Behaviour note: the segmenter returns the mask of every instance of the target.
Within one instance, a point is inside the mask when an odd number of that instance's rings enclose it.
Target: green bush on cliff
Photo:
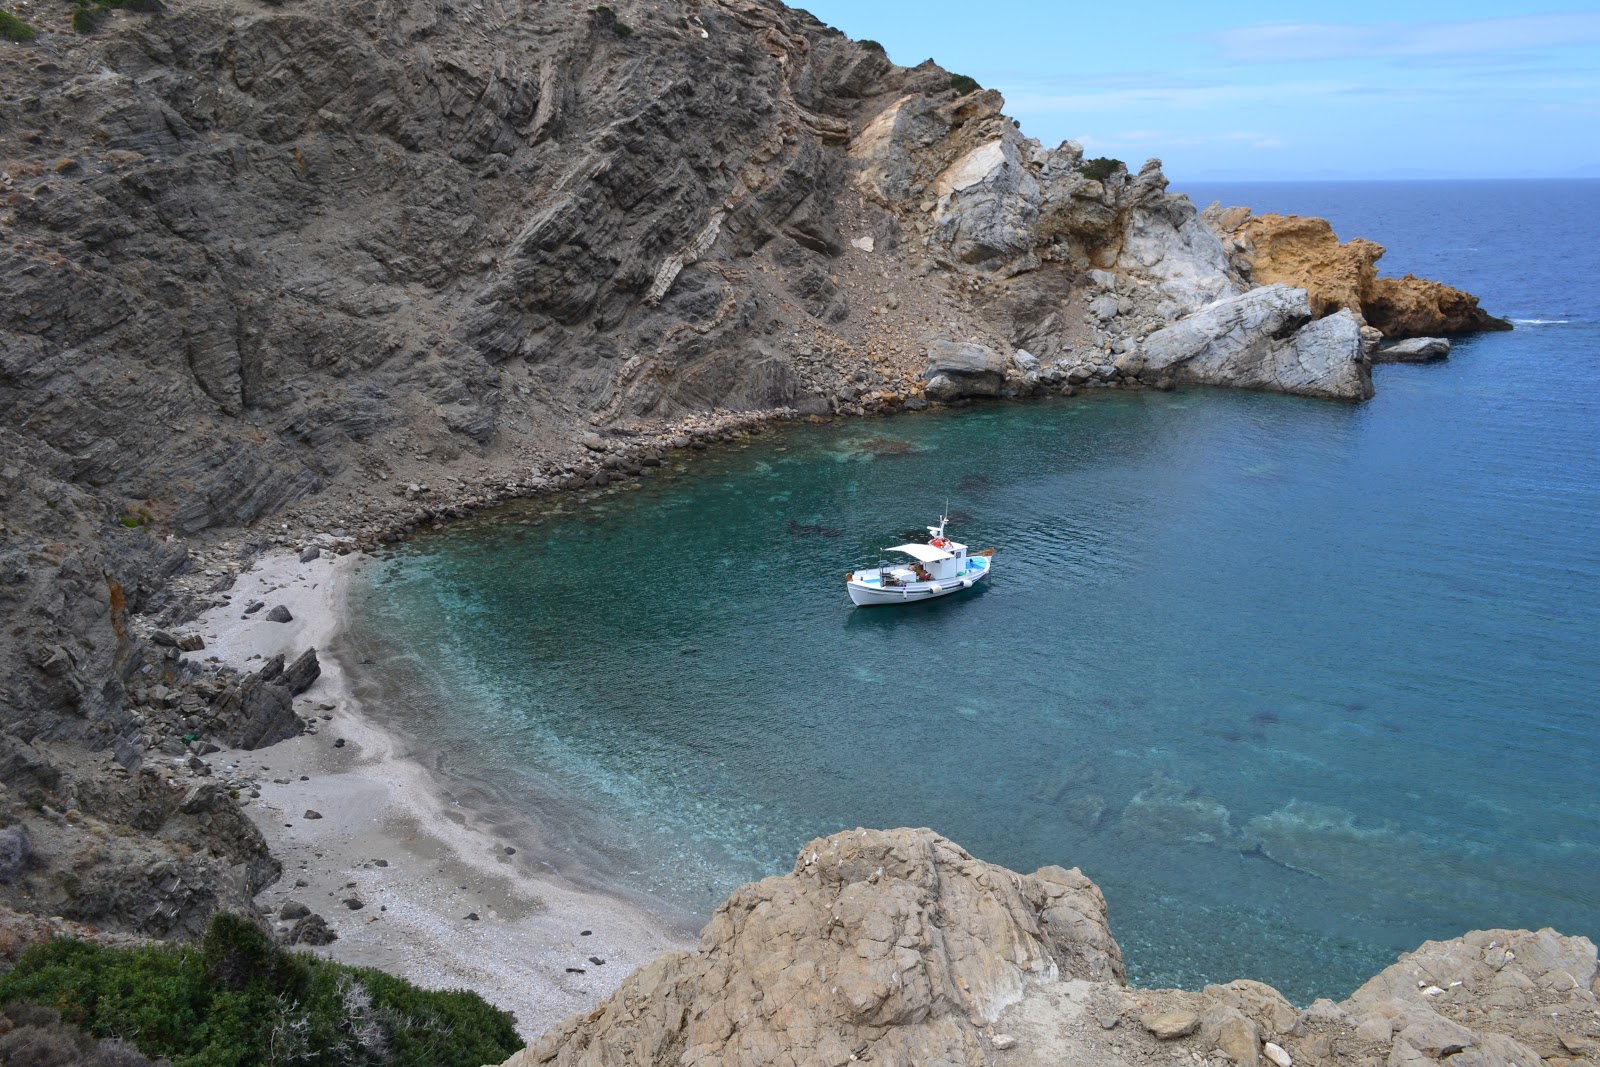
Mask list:
[[[142,14],[155,14],[163,11],[164,7],[160,0],[75,0],[77,7],[72,16],[72,24],[75,31],[82,33],[93,33],[113,9],[122,9]]]
[[[952,74],[950,80],[950,87],[960,95],[964,96],[981,90],[981,85],[974,79],[969,76],[961,74]]]
[[[148,1056],[169,1059],[174,1067],[248,1067],[252,1065],[307,1064],[319,1067],[473,1067],[506,1059],[521,1046],[510,1017],[468,991],[431,992],[374,969],[349,967],[306,954],[285,952],[248,919],[219,913],[200,945],[110,949],[62,938],[29,950],[0,982],[0,1003],[31,1003],[58,1013],[61,1020],[99,1038],[123,1038]]]
[[[881,55],[886,55],[886,49],[881,43],[875,40],[867,39],[863,39],[858,42],[859,46],[865,49],[879,53]]]
[[[1104,181],[1119,170],[1125,168],[1123,161],[1108,157],[1100,157],[1084,161],[1082,168],[1085,176],[1097,181]]]
[[[37,34],[33,27],[9,12],[0,9],[0,38],[19,43],[31,40]]]

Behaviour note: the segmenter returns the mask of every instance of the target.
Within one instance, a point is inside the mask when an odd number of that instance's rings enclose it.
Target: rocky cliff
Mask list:
[[[1345,309],[1389,338],[1446,337],[1475,332],[1512,329],[1511,324],[1482,310],[1476,297],[1447,285],[1407,275],[1399,279],[1378,277],[1377,264],[1386,250],[1374,241],[1358,238],[1340,244],[1327,220],[1300,216],[1254,215],[1246,208],[1223,209],[1214,203],[1202,216],[1223,242],[1235,270],[1258,284],[1283,284],[1306,290],[1313,311],[1319,318]]]
[[[962,93],[932,61],[910,69],[773,0],[636,0],[596,6],[528,0],[174,1],[97,7],[75,33],[69,6],[29,8],[39,34],[0,50],[0,562],[3,821],[33,844],[2,884],[15,900],[150,934],[193,930],[210,908],[248,899],[274,866],[231,814],[228,789],[199,796],[211,743],[264,743],[300,729],[288,702],[296,669],[245,680],[210,671],[177,626],[225,585],[240,559],[271,545],[351,545],[505,496],[608,481],[771,412],[882,414],[944,400],[1195,382],[1356,399],[1369,395],[1372,333],[1351,316],[1323,316],[1299,289],[1255,285],[1153,161],[1137,172],[1023,138],[994,92]],[[207,892],[148,894],[82,888],[144,865]],[[107,835],[154,850],[136,858],[97,844]]]
[[[862,1062],[888,1067],[1014,1065],[1159,1065],[1463,1067],[1592,1067],[1600,1061],[1600,979],[1593,942],[1548,931],[1488,931],[1424,945],[1372,979],[1341,1004],[1322,999],[1301,1010],[1268,986],[1244,979],[1195,991],[1129,989],[1100,891],[1078,871],[1047,867],[1025,876],[983,862],[928,830],[855,830],[807,844],[791,873],[738,889],[706,926],[698,951],[668,954],[635,974],[593,1012],[566,1021],[503,1067],[686,1067],[690,1065],[814,1067]]]

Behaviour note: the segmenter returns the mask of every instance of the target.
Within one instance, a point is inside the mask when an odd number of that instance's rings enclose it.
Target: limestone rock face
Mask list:
[[[1386,249],[1374,242],[1359,238],[1340,244],[1327,219],[1269,214],[1256,217],[1241,209],[1223,210],[1215,204],[1203,216],[1231,252],[1237,268],[1257,284],[1281,283],[1306,290],[1314,314],[1320,317],[1348,308],[1389,338],[1451,336],[1478,331],[1511,329],[1510,324],[1481,310],[1475,297],[1449,286],[1408,275],[1399,279],[1378,277],[1377,264]]]
[[[1424,945],[1375,977],[1341,1005],[1321,999],[1302,1011],[1269,985],[1242,979],[1193,991],[1128,989],[1100,893],[1081,873],[1050,866],[1023,876],[980,861],[928,830],[844,832],[805,846],[792,873],[741,888],[713,915],[696,953],[671,952],[638,971],[594,1011],[567,1020],[508,1061],[504,1067],[802,1067],[850,1064],[1045,1067],[1098,1063],[1116,1067],[1192,1067],[1196,1063],[1283,1067],[1600,1067],[1600,970],[1593,942],[1548,931],[1488,931]]]
[[[1104,900],[1096,887],[1075,870],[1049,867],[1021,876],[975,859],[955,845],[928,830],[858,830],[815,841],[803,848],[792,874],[742,887],[713,915],[696,954],[670,953],[627,980],[615,995],[586,1017],[570,1019],[510,1062],[514,1064],[842,1064],[870,1048],[871,1062],[898,1067],[932,1063],[976,1065],[987,1062],[979,1034],[1037,983],[1073,978],[1121,983],[1121,955],[1107,928]]]
[[[1315,322],[1305,291],[1276,283],[1220,300],[1192,315],[1148,336],[1141,345],[1145,376],[1162,375],[1179,381],[1355,400],[1371,397],[1370,344],[1354,315],[1346,310]]]

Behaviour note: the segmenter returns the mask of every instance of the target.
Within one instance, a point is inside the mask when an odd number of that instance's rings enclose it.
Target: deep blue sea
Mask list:
[[[1543,927],[1600,937],[1600,181],[1193,185],[1194,199],[1328,217],[1341,237],[1365,236],[1387,246],[1386,273],[1414,272],[1467,288],[1518,329],[1462,341],[1444,364],[1376,368],[1377,398],[1360,406],[1217,390],[1121,392],[908,417],[776,429],[742,446],[674,457],[657,477],[584,497],[507,510],[415,541],[366,572],[347,649],[383,687],[386,714],[471,798],[525,829],[539,860],[704,915],[739,882],[786,869],[809,838],[856,826],[931,825],[979,856],[1018,869],[1077,865],[1104,888],[1133,981],[1150,986],[1256,977],[1300,1001],[1341,996],[1420,941],[1487,927]],[[958,539],[997,550],[990,587],[913,608],[852,609],[842,575],[935,517],[948,500]]]

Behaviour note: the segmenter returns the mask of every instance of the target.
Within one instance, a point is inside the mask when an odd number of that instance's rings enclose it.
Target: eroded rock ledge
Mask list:
[[[1340,244],[1327,219],[1273,214],[1254,215],[1246,208],[1223,209],[1214,203],[1202,216],[1223,241],[1233,267],[1258,285],[1280,283],[1306,290],[1313,310],[1320,317],[1347,309],[1391,339],[1461,335],[1472,332],[1510,330],[1512,324],[1484,312],[1475,296],[1444,284],[1407,275],[1401,278],[1382,278],[1377,275],[1377,263],[1385,253],[1384,246],[1360,237]]]
[[[983,862],[930,830],[853,830],[805,845],[792,873],[742,887],[716,912],[695,952],[671,952],[628,978],[612,997],[587,1014],[568,1019],[503,1067],[711,1067],[837,1067],[857,1060],[887,1067],[1014,1065],[1175,1065],[1422,1067],[1595,1067],[1600,1049],[1600,988],[1594,943],[1550,931],[1485,931],[1425,944],[1373,978],[1341,1004],[1321,999],[1302,1011],[1269,986],[1246,980],[1191,991],[1129,989],[1100,890],[1079,871],[1048,866],[1026,876]]]

